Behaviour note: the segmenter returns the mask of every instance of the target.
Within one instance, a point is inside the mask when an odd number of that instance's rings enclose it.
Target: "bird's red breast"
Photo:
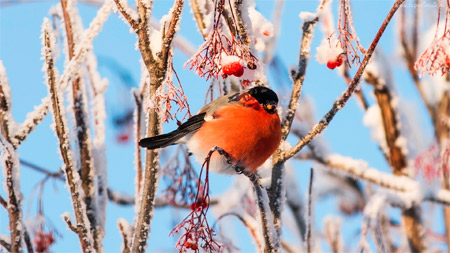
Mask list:
[[[199,162],[202,162],[211,148],[217,146],[225,150],[231,157],[233,162],[243,166],[252,173],[268,159],[273,154],[280,144],[281,138],[281,123],[277,113],[269,113],[263,108],[259,102],[250,95],[243,93],[239,99],[239,103],[231,103],[216,111],[213,115],[213,119],[206,121],[202,126],[192,137],[188,144],[189,149],[193,152]],[[214,153],[212,159],[221,159],[219,154]],[[221,168],[211,168],[216,170]]]

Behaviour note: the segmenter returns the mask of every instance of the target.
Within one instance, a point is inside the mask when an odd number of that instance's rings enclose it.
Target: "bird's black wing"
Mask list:
[[[148,149],[162,148],[173,144],[180,139],[186,135],[197,130],[202,126],[205,121],[204,118],[207,112],[203,112],[192,117],[182,124],[175,130],[169,133],[156,136],[152,137],[144,138],[139,141],[139,145]]]

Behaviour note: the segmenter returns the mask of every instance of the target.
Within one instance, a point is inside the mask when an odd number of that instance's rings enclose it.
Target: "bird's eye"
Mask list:
[[[265,110],[269,113],[274,113],[276,110],[276,104],[270,103],[266,103],[268,104],[264,104],[264,106],[263,106]]]

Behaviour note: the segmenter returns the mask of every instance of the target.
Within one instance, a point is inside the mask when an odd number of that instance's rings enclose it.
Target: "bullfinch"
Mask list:
[[[214,152],[210,158],[210,170],[217,173],[226,174],[234,173],[237,167],[242,168],[253,174],[277,149],[281,140],[281,123],[277,111],[278,98],[275,92],[266,87],[258,86],[250,89],[220,97],[201,108],[198,114],[189,119],[172,132],[152,137],[140,139],[139,145],[148,149],[163,148],[173,144],[185,143],[198,162],[203,163],[212,149],[218,148],[223,152]]]

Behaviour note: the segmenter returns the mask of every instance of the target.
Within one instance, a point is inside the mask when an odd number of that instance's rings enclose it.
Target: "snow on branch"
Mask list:
[[[75,74],[79,72],[79,66],[84,62],[87,51],[92,50],[92,41],[98,34],[102,28],[103,25],[106,21],[113,7],[113,0],[106,0],[99,10],[98,9],[97,14],[91,22],[88,29],[83,32],[80,43],[77,43],[75,48],[73,57],[66,65],[64,71],[57,85],[63,87],[64,91],[68,83],[68,81],[73,78]]]
[[[44,19],[42,27],[42,41],[43,47],[42,52],[45,62],[42,70],[46,73],[46,82],[51,100],[54,126],[59,142],[59,147],[60,153],[64,162],[64,169],[66,176],[66,181],[68,185],[77,222],[77,226],[76,231],[79,237],[83,251],[93,251],[93,238],[90,229],[90,224],[86,214],[86,207],[83,198],[84,194],[78,172],[76,170],[76,162],[70,144],[70,139],[67,115],[65,109],[63,100],[62,87],[57,85],[57,71],[54,65],[53,51],[55,40],[49,19]]]
[[[22,200],[20,188],[20,178],[18,154],[12,145],[6,139],[3,135],[0,135],[0,143],[2,148],[0,158],[2,166],[2,174],[5,179],[5,183],[4,186],[7,193],[7,209],[10,223],[9,226],[11,242],[10,245],[11,252],[21,252],[22,250],[23,229],[21,204]]]
[[[20,145],[35,128],[39,123],[41,123],[47,114],[49,110],[50,104],[50,98],[48,97],[44,97],[46,98],[43,98],[40,105],[36,106],[35,105],[34,111],[27,114],[26,117],[25,121],[21,124],[16,125],[17,129],[14,134],[14,142],[16,147]]]
[[[15,123],[13,118],[11,114],[11,95],[9,83],[6,73],[6,71],[2,61],[0,61],[0,109],[1,107],[0,114],[0,127],[1,133],[7,140],[11,140],[12,132],[14,128]]]

